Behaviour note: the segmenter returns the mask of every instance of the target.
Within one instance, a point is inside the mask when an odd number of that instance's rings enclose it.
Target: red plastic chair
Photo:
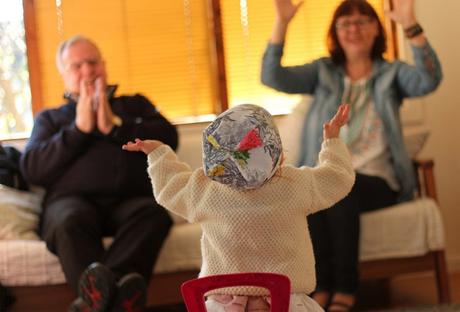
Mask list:
[[[206,312],[204,301],[204,297],[205,293],[211,290],[224,287],[241,286],[252,286],[263,287],[269,290],[271,298],[271,311],[282,312],[288,312],[290,299],[290,281],[288,277],[284,275],[272,273],[263,273],[255,272],[253,273],[241,273],[227,274],[208,276],[187,281],[182,284],[181,289],[182,296],[189,312]]]

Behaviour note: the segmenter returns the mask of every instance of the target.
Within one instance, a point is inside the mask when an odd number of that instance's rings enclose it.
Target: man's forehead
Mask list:
[[[77,42],[76,42],[70,46],[63,52],[62,57],[63,60],[70,60],[84,58],[96,58],[100,59],[101,55],[99,50],[95,45],[90,42],[86,41],[79,41]]]

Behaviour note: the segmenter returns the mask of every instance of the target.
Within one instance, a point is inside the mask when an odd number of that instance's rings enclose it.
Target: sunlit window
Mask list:
[[[0,1],[0,140],[27,136],[31,129],[33,121],[32,118],[31,97],[27,61],[23,15],[22,0],[9,0],[7,1]]]

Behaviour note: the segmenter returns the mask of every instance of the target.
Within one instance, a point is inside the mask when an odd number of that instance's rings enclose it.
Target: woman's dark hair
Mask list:
[[[340,45],[338,39],[336,25],[338,18],[344,16],[353,14],[355,12],[371,17],[378,25],[378,34],[374,42],[370,56],[372,60],[383,59],[383,54],[386,50],[387,47],[386,42],[386,36],[385,31],[374,8],[365,0],[344,0],[337,8],[335,11],[329,28],[327,40],[329,52],[334,63],[338,65],[343,65],[346,61],[345,53],[343,49]]]

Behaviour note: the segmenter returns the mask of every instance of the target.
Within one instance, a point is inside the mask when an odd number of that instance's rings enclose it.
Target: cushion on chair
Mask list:
[[[439,208],[435,201],[429,198],[423,198],[374,211],[361,214],[360,260],[373,260],[402,257],[417,256],[423,255],[429,251],[444,249],[444,233],[442,220]]]

